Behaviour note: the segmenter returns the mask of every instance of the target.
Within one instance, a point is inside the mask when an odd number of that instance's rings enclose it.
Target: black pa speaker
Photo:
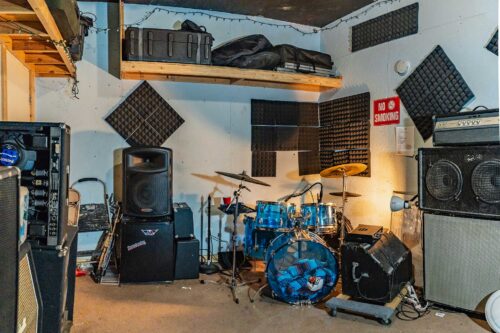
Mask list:
[[[0,168],[0,175],[0,228],[0,328],[0,332],[41,332],[41,317],[42,307],[36,274],[29,243],[20,244],[20,233],[19,190],[20,182],[18,168]]]
[[[341,247],[342,263],[342,292],[352,297],[380,303],[385,303],[389,302],[398,295],[405,284],[413,281],[413,275],[412,258],[410,250],[392,233],[381,233],[380,239],[373,244],[354,242],[347,242]]]
[[[500,219],[500,146],[479,146],[471,147],[424,148],[419,149],[418,159],[419,163],[419,205],[422,210],[433,213],[496,219]]]
[[[155,147],[132,147],[124,150],[122,164],[123,171],[122,198],[123,215],[127,216],[131,216],[143,218],[166,218],[171,219],[173,215],[172,188],[172,150],[167,148]]]
[[[174,234],[173,223],[165,220],[149,221],[139,220],[135,218],[124,216],[118,229],[118,240],[116,246],[120,278],[120,282],[125,283],[169,282],[174,280],[175,268],[175,257]]]

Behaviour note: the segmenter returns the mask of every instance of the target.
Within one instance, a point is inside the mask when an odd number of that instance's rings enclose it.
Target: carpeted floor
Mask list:
[[[214,284],[202,284],[197,280],[177,281],[173,284],[151,285],[125,285],[119,286],[97,285],[88,277],[77,278],[76,299],[72,333],[167,333],[172,332],[185,333],[202,332],[206,333],[243,332],[263,333],[268,332],[312,332],[316,333],[325,332],[373,333],[380,332],[431,332],[460,333],[489,332],[484,321],[475,321],[464,314],[452,313],[444,313],[444,317],[436,316],[436,310],[416,321],[405,322],[395,318],[391,326],[383,326],[373,320],[343,313],[334,318],[330,317],[321,305],[299,307],[285,304],[263,297],[258,298],[254,304],[250,302],[248,296],[248,288],[240,288],[240,305],[233,303],[230,291],[225,287]],[[209,278],[216,279],[216,275]]]

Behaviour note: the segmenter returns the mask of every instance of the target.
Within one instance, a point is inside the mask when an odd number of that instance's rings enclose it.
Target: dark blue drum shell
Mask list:
[[[338,280],[339,274],[338,261],[333,251],[315,234],[308,232],[304,232],[308,237],[296,236],[294,232],[279,235],[270,245],[266,254],[266,272],[267,280],[276,298],[291,304],[317,303],[330,294],[334,289]]]

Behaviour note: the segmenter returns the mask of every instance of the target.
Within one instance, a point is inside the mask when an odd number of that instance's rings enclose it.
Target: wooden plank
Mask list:
[[[34,11],[37,15],[40,21],[52,40],[57,41],[62,41],[63,39],[58,27],[53,17],[50,12],[45,0],[28,0],[29,3]],[[71,60],[64,47],[60,45],[57,45],[56,48],[59,52],[66,66],[68,71],[71,75],[75,75],[76,71],[75,66]]]
[[[34,12],[33,11],[25,13],[8,12],[0,10],[0,21],[24,22],[38,22],[38,18]]]
[[[30,52],[53,52],[58,53],[58,51],[53,44],[48,42],[39,40],[19,39],[12,39],[12,50],[17,51],[23,51],[27,53]]]
[[[25,53],[25,61],[27,64],[46,65],[56,64],[60,64],[64,65],[64,63],[58,53],[50,53],[46,54],[40,53]]]
[[[3,122],[8,120],[8,111],[7,88],[7,64],[6,66],[7,60],[7,48],[4,44],[0,44],[0,53],[1,65],[0,63],[1,69],[0,68],[1,76],[1,103],[2,111],[1,113]]]
[[[34,13],[34,12],[30,7],[28,1],[24,0],[0,0],[0,12],[4,12],[18,14]]]
[[[41,65],[35,64],[35,70],[37,73],[54,74],[69,74],[65,65]]]
[[[197,77],[210,77],[230,79],[240,79],[254,81],[260,81],[304,85],[310,85],[337,89],[342,87],[342,83],[341,79],[320,77],[312,75],[292,73],[283,73],[272,71],[244,69],[216,66],[169,63],[148,62],[128,61],[122,61],[122,73],[129,73],[156,74],[177,75],[181,75]]]
[[[30,66],[30,119],[32,122],[36,120],[36,74],[34,66]]]
[[[14,22],[16,23],[4,22],[2,21],[2,17],[0,14],[0,34],[5,35],[23,35],[27,36],[36,35],[42,37],[48,37],[48,35],[40,22]]]
[[[45,78],[70,78],[72,77],[68,72],[63,74],[49,73],[36,73],[35,71],[35,75],[36,77]]]

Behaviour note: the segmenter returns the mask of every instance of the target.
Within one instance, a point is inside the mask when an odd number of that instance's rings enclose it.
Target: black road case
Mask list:
[[[213,37],[210,33],[194,32],[178,30],[173,30],[129,27],[125,32],[125,39],[123,56],[124,60],[135,61],[170,62],[197,64],[211,64],[211,49],[213,41]]]

